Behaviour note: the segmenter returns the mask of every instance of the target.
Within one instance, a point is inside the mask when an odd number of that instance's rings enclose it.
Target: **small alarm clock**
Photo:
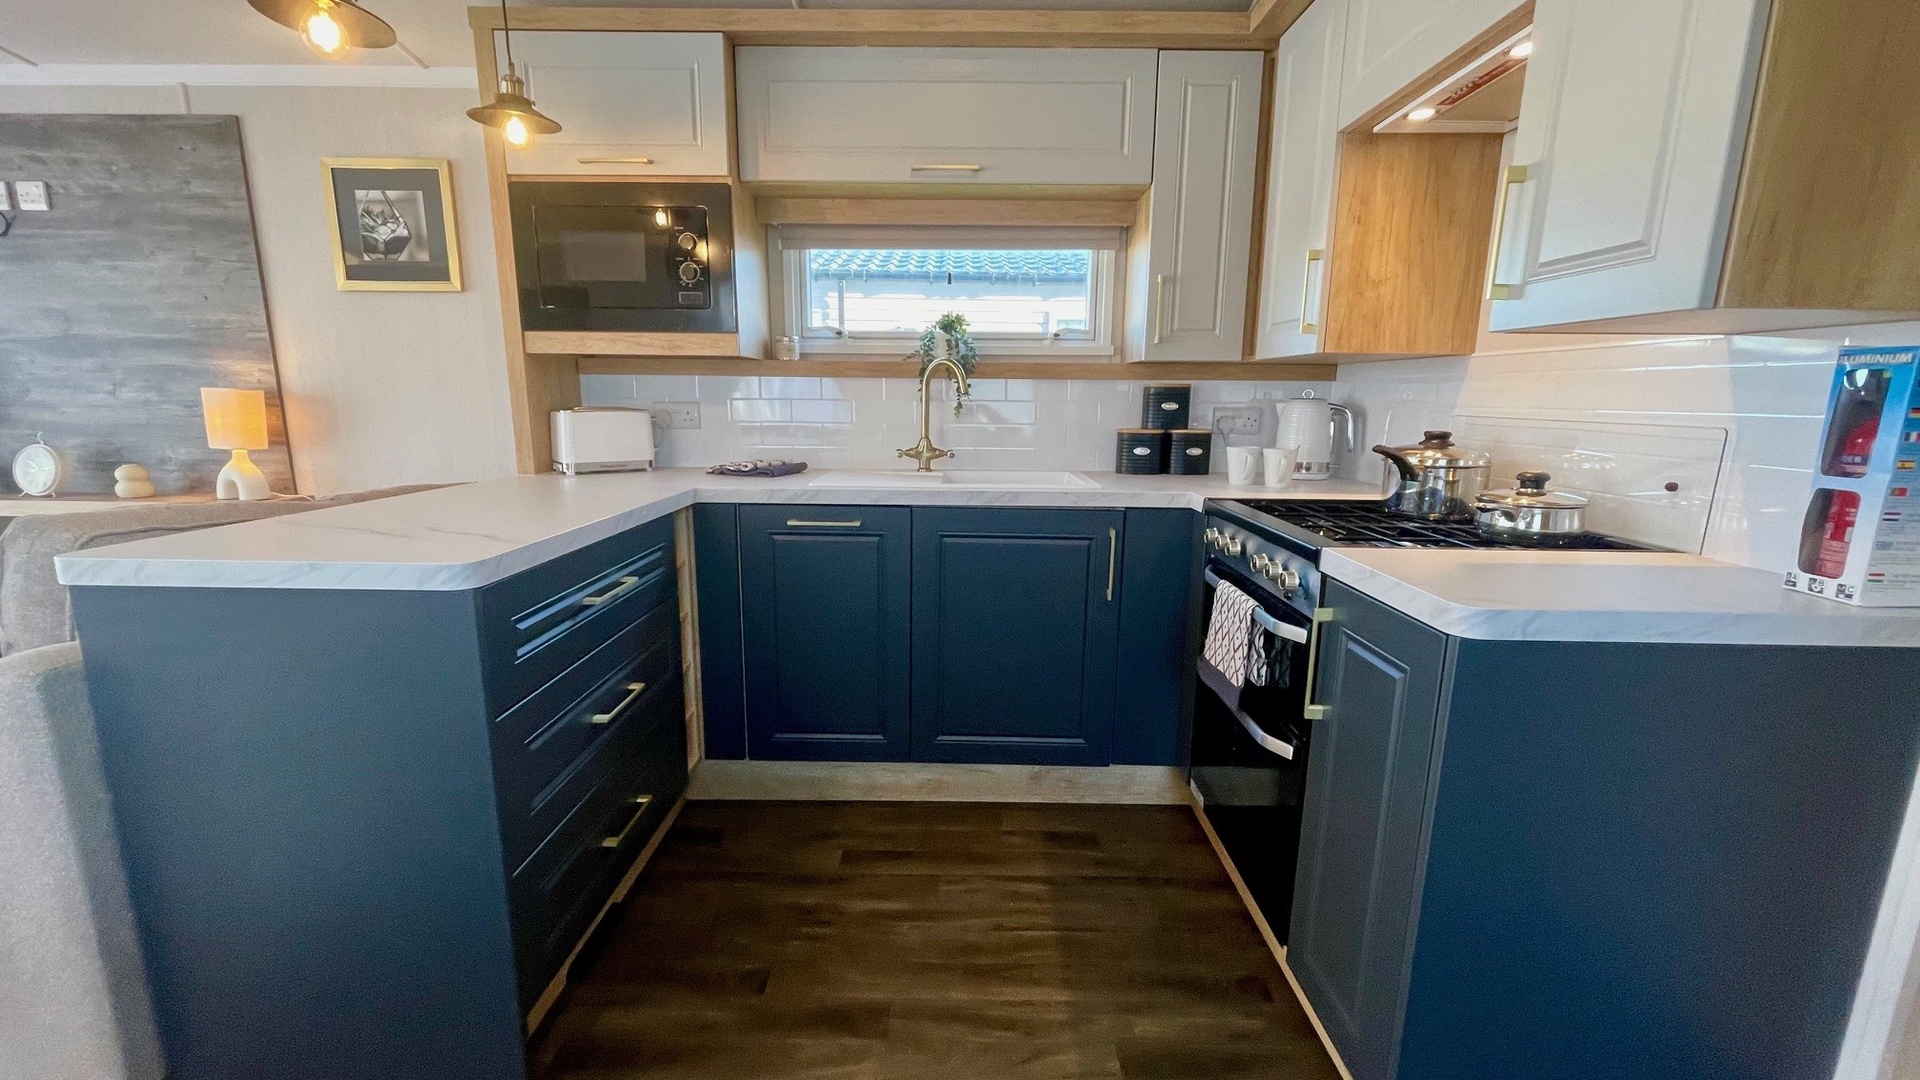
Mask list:
[[[39,440],[15,454],[12,465],[12,477],[20,491],[31,496],[53,496],[67,477],[68,468],[65,456],[45,442],[42,435]]]

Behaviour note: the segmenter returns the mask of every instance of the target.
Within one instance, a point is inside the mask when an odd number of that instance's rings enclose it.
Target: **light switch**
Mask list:
[[[15,181],[13,187],[19,210],[24,211],[50,211],[50,200],[47,182],[37,181]]]

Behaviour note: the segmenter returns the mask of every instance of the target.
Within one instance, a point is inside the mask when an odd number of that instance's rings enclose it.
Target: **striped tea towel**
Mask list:
[[[1253,618],[1255,601],[1232,584],[1223,581],[1216,587],[1208,632],[1203,652],[1205,659],[1235,687],[1245,685],[1248,672],[1248,659],[1255,629]]]

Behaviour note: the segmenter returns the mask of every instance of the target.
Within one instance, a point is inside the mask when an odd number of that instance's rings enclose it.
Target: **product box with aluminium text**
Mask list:
[[[1802,527],[1796,567],[1784,578],[1787,588],[1861,606],[1920,606],[1920,347],[1841,349],[1831,389],[1810,498]]]

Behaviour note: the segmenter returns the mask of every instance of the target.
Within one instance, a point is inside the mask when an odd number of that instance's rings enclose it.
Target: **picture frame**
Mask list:
[[[328,158],[322,160],[337,288],[342,291],[463,291],[450,162],[443,159],[366,158]]]

